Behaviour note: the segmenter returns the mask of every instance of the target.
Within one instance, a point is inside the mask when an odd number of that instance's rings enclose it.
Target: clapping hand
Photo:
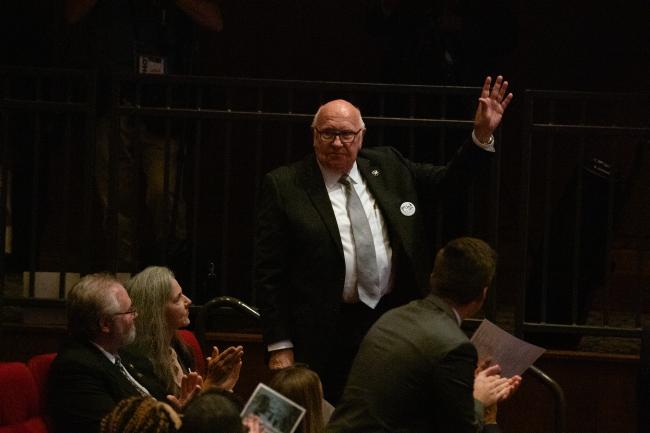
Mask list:
[[[203,386],[203,379],[197,372],[191,372],[182,376],[181,383],[180,392],[178,397],[173,395],[167,395],[168,401],[174,405],[177,410],[181,410],[192,398],[200,392]]]
[[[207,358],[207,371],[205,387],[214,387],[226,390],[232,390],[238,381],[242,364],[243,350],[242,346],[233,347],[229,347],[224,351],[220,353],[217,347],[213,345],[213,350],[211,356]]]

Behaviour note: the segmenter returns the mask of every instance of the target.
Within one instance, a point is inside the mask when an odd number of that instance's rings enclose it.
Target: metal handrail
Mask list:
[[[220,296],[214,298],[203,305],[201,312],[202,313],[207,309],[226,307],[232,307],[239,310],[243,312],[252,318],[258,319],[260,318],[260,314],[256,309],[252,307],[240,300],[234,297],[228,296]]]
[[[555,424],[555,433],[566,433],[566,399],[562,387],[552,378],[539,368],[533,365],[531,365],[527,371],[531,373],[548,387],[553,394],[555,405],[555,418],[554,416]]]
[[[208,313],[215,309],[222,308],[231,308],[243,313],[245,316],[256,320],[260,320],[260,313],[254,308],[234,297],[228,296],[218,296],[205,303],[200,309],[196,322],[196,326],[195,330],[197,337],[202,345],[205,345],[206,323]]]

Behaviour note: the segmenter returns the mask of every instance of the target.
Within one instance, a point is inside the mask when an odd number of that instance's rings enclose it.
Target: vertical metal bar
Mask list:
[[[190,259],[190,286],[192,291],[192,295],[195,296],[198,285],[197,271],[198,259],[198,220],[201,185],[201,152],[202,130],[202,119],[195,120],[194,149],[193,148],[194,157],[192,175],[193,192],[192,201],[192,221],[190,237],[191,248]]]
[[[32,299],[35,295],[35,282],[37,262],[38,236],[39,209],[40,179],[40,151],[41,129],[41,113],[37,112],[34,115],[34,137],[32,141],[33,161],[32,190],[31,198],[30,229],[29,254],[29,283],[28,296]]]
[[[532,139],[533,132],[532,128],[534,116],[534,98],[530,91],[526,90],[524,96],[524,109],[522,133],[521,191],[519,215],[521,247],[519,256],[521,259],[520,267],[519,298],[518,307],[515,311],[515,335],[522,339],[525,319],[526,291],[528,283],[527,271],[528,265],[528,242],[530,191]]]
[[[650,291],[650,283],[646,277],[644,282],[643,264],[647,262],[650,256],[647,252],[639,251],[639,259],[637,262],[637,267],[636,290],[638,294],[639,301],[636,307],[635,318],[635,326],[640,329],[643,325],[642,316],[644,308],[648,303]]]
[[[221,293],[227,295],[229,292],[228,286],[229,268],[229,259],[230,255],[226,253],[229,249],[228,245],[230,230],[230,213],[233,209],[230,205],[231,195],[232,149],[232,132],[233,126],[231,120],[226,120],[226,127],[224,132],[225,136],[225,140],[223,156],[223,192],[222,215],[221,246],[220,275]]]
[[[179,175],[179,156],[181,143],[175,139],[175,160],[171,161],[171,148],[172,144],[171,135],[171,126],[172,118],[167,115],[164,119],[164,146],[162,206],[162,223],[159,229],[162,230],[162,233],[155,233],[153,237],[162,239],[162,245],[160,245],[163,264],[167,264],[169,259],[169,249],[170,241],[174,234],[175,226],[175,212],[174,205],[178,196],[179,191],[174,191],[174,197],[173,202],[169,200],[172,195],[170,186],[171,170],[175,169],[175,180]],[[171,107],[172,99],[172,87],[170,83],[166,83],[165,88],[165,101],[166,107]],[[178,185],[178,181],[174,184]],[[153,216],[154,219],[158,217]]]
[[[616,185],[618,173],[617,167],[620,167],[619,160],[620,152],[612,152],[613,158],[613,162],[610,166],[607,185],[608,187],[606,239],[606,251],[602,265],[605,271],[604,276],[606,300],[603,315],[603,321],[606,326],[610,323],[610,311],[609,307],[611,304],[611,267],[609,264],[609,254],[612,250],[614,235],[614,212],[617,198],[616,195]],[[643,302],[637,302],[637,309],[635,317],[639,328],[640,324]],[[636,266],[642,267],[641,257],[639,254],[639,260]],[[638,291],[636,292],[640,294],[640,286],[637,286]],[[638,273],[640,279],[642,273]],[[618,113],[624,110],[617,110]],[[642,301],[641,296],[638,301]]]
[[[415,160],[416,156],[415,134],[415,130],[413,126],[408,126],[409,140],[409,159]],[[416,95],[412,93],[409,96],[409,119],[414,119],[416,111]]]
[[[541,260],[541,272],[540,303],[539,307],[540,321],[544,323],[548,321],[548,303],[549,265],[551,252],[550,249],[552,205],[552,184],[554,176],[554,166],[553,161],[555,143],[553,134],[549,134],[546,138],[547,147],[545,152],[546,158],[544,181],[544,200],[542,208],[543,226]],[[555,109],[555,100],[549,100],[548,123],[554,123],[556,114]]]
[[[141,234],[141,229],[146,226],[147,216],[146,198],[147,194],[147,182],[146,177],[152,173],[145,173],[145,166],[144,162],[145,150],[144,133],[152,134],[154,131],[146,131],[146,126],[140,113],[142,106],[142,90],[145,83],[142,79],[136,78],[136,98],[138,102],[132,115],[132,123],[129,123],[128,113],[122,114],[120,105],[120,123],[124,122],[126,126],[121,126],[121,134],[127,135],[127,139],[120,142],[118,164],[118,176],[134,179],[136,199],[134,203],[125,199],[129,191],[118,191],[117,200],[118,209],[117,213],[119,222],[121,213],[126,217],[121,220],[130,226],[118,231],[118,237],[117,262],[119,267],[121,253],[133,256],[136,269],[140,269],[143,265],[142,261],[144,257],[143,251],[146,251],[151,240]],[[123,152],[133,152],[133,160],[127,165],[119,164]],[[132,252],[121,251],[125,246],[132,245]],[[156,235],[156,229],[154,224],[153,229],[148,233],[154,233],[154,240]],[[111,182],[119,184],[119,178],[115,177]],[[122,208],[133,204],[134,209]],[[132,239],[123,239],[124,236],[130,236]],[[129,265],[122,260],[122,266]]]
[[[108,255],[107,261],[109,269],[114,273],[118,272],[119,238],[119,221],[118,217],[119,209],[119,188],[117,180],[119,175],[119,170],[120,132],[122,120],[120,116],[120,102],[121,82],[115,77],[112,83],[110,114],[110,121],[108,147],[108,175],[106,180],[108,183],[107,187],[106,224],[108,243],[107,247]]]
[[[436,232],[435,237],[436,251],[442,247],[443,241],[444,221],[443,204],[439,201],[436,205]],[[438,151],[438,161],[434,161],[438,164],[444,165],[446,161],[445,141],[447,136],[446,132],[447,132],[445,125],[439,127],[438,132],[438,141],[437,145]],[[439,101],[440,118],[445,121],[447,114],[447,98],[445,94],[441,94]]]
[[[1,159],[0,166],[0,245],[2,249],[0,256],[0,308],[3,304],[5,295],[4,292],[5,288],[6,268],[5,258],[6,244],[8,241],[6,237],[7,217],[7,202],[9,195],[9,187],[8,148],[8,111],[3,109],[0,112],[0,123],[1,127],[0,142],[0,155]]]
[[[577,171],[578,173],[576,187],[576,198],[574,218],[574,227],[575,237],[572,258],[572,282],[571,287],[572,293],[571,304],[571,324],[578,324],[578,306],[579,298],[578,294],[580,289],[581,273],[580,265],[581,261],[582,237],[581,233],[582,227],[582,206],[584,199],[584,171],[585,143],[584,136],[580,136],[578,146],[578,162]]]
[[[385,137],[384,136],[385,132],[384,127],[382,124],[377,127],[378,131],[378,144],[379,146],[383,146],[385,141]],[[379,117],[383,117],[385,112],[385,95],[386,94],[382,93],[379,96]]]
[[[84,112],[85,118],[83,146],[84,154],[83,153],[84,161],[82,175],[83,188],[82,193],[82,225],[83,241],[85,245],[90,245],[93,234],[93,210],[92,206],[97,179],[95,177],[96,155],[96,99],[97,85],[96,72],[91,72],[84,76],[86,94],[84,99],[86,103]],[[81,254],[81,264],[80,271],[82,275],[90,273],[93,254]]]
[[[70,113],[65,113],[64,140],[64,158],[62,190],[63,194],[63,203],[62,234],[63,232],[62,265],[63,271],[59,286],[59,298],[62,299],[65,297],[65,272],[70,269],[70,243],[69,228],[71,201],[71,178],[72,168],[71,164],[72,154],[72,147],[71,124]]]

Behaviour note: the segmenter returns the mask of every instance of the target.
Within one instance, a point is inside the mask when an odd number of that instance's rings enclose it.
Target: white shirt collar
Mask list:
[[[111,363],[115,364],[116,356],[112,354],[107,351],[102,347],[96,343],[92,341],[90,342],[101,351]]]
[[[339,172],[329,169],[325,167],[317,160],[320,169],[323,177],[326,188],[329,190],[335,187],[340,187],[339,180],[341,178],[342,174]],[[362,182],[361,175],[360,175],[356,161],[355,161],[348,175],[354,184],[358,184]]]
[[[456,320],[459,326],[462,322],[462,319],[458,313],[455,308],[451,307],[452,310],[455,316]]]

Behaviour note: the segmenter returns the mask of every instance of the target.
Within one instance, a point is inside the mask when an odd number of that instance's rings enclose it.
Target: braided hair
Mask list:
[[[181,419],[178,413],[169,405],[165,403],[148,396],[138,396],[125,399],[119,402],[117,406],[101,420],[100,433],[172,433],[177,431],[181,425]]]

